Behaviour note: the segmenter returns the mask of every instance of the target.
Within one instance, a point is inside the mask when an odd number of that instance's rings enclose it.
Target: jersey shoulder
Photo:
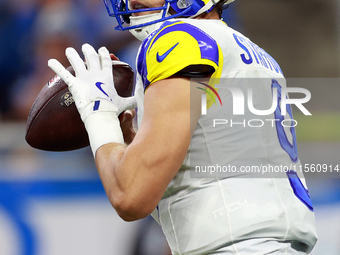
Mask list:
[[[142,77],[144,85],[144,89],[146,89],[148,85],[159,80],[167,78],[175,74],[189,66],[197,66],[202,65],[210,67],[217,71],[221,61],[221,50],[216,40],[207,33],[195,25],[180,20],[178,21],[169,21],[165,22],[146,39],[144,41],[141,47],[137,60],[137,68],[139,73]]]

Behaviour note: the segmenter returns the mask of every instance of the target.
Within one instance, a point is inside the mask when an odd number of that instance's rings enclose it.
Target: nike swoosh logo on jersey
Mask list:
[[[156,57],[157,61],[157,62],[161,63],[171,52],[179,43],[179,42],[177,43],[168,50],[163,54],[161,55],[160,56],[158,51]]]
[[[103,92],[108,98],[110,96],[102,89],[101,85],[105,83],[100,82],[96,82],[95,84],[99,90]]]

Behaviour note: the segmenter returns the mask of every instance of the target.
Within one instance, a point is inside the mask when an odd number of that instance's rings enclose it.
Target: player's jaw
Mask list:
[[[165,1],[163,0],[128,0],[128,5],[129,10],[140,10],[148,8],[162,7],[165,3]],[[154,13],[161,12],[157,10],[153,11],[139,12],[132,13],[132,16],[139,16],[146,15]]]

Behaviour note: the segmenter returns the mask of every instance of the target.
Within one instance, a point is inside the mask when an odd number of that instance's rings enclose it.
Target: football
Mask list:
[[[76,107],[71,93],[69,92],[67,84],[56,74],[41,90],[31,108],[28,118],[26,128],[26,140],[29,145],[34,148],[47,151],[67,151],[79,149],[89,145],[89,141],[87,133]],[[112,67],[114,83],[118,94],[123,97],[128,97],[132,95],[134,83],[134,73],[131,67],[126,63],[118,61],[112,61]],[[73,75],[76,74],[71,66],[66,69]]]

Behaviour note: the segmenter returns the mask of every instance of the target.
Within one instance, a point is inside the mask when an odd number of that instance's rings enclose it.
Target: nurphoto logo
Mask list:
[[[247,105],[250,112],[256,115],[262,116],[272,114],[277,109],[279,98],[281,102],[280,105],[282,115],[287,115],[287,105],[295,105],[305,115],[313,115],[302,105],[307,102],[311,100],[311,95],[310,91],[304,88],[291,87],[281,88],[280,86],[280,97],[278,97],[278,88],[273,86],[272,90],[273,100],[271,108],[266,110],[258,110],[254,108],[253,101],[253,88],[247,88]],[[216,88],[227,88],[231,92],[233,100],[233,115],[244,115],[245,96],[241,88],[237,87],[223,87],[216,85]],[[220,97],[216,90],[212,87],[201,82],[199,83],[209,88],[205,89],[198,87],[197,88],[205,91],[209,95],[210,95],[216,104],[213,94],[208,90],[209,89],[215,94],[219,100],[222,107],[222,102]],[[202,116],[207,114],[206,108],[207,104],[206,98],[206,94],[202,94]],[[299,93],[304,95],[304,98],[294,99],[289,99],[289,93]],[[278,85],[277,81],[273,79],[273,83]]]
[[[268,116],[274,113],[275,119],[263,119],[263,117],[258,119],[248,119],[237,123],[231,119],[214,119],[212,126],[230,124],[240,124],[246,127],[246,122],[249,127],[261,127],[266,122],[272,123],[273,127],[275,122],[280,122],[283,127],[294,127],[297,125],[297,121],[293,119],[291,107],[294,104],[304,115],[308,116],[312,115],[307,109],[304,104],[310,101],[311,97],[310,91],[304,88],[294,87],[282,87],[276,79],[271,79],[271,96],[272,94],[271,105],[266,109],[256,109],[256,103],[254,103],[254,93],[260,94],[258,86],[243,86],[242,88],[237,86],[231,86],[224,84],[217,84],[213,87],[204,83],[198,82],[207,88],[196,87],[207,92],[201,95],[201,115],[207,115],[207,95],[210,96],[216,106],[217,104],[215,98],[219,98],[220,106],[224,106],[220,95],[215,88],[219,89],[220,88],[226,89],[231,93],[232,107],[232,112],[233,116],[240,116],[245,115],[249,112],[256,116]],[[300,98],[289,98],[289,93],[298,94]],[[286,119],[285,117],[288,112],[288,116]]]
[[[261,99],[261,93],[269,93],[268,92],[268,86],[264,87],[248,85],[258,81],[254,79],[249,79],[245,82],[241,83],[243,86],[230,86],[230,82],[228,82],[217,84],[213,87],[202,82],[197,82],[206,87],[196,87],[206,92],[207,93],[201,95],[201,115],[207,115],[207,95],[213,100],[212,103],[218,106],[217,100],[218,98],[220,106],[224,106],[222,100],[227,100],[224,98],[221,99],[221,94],[219,89],[227,89],[231,96],[228,97],[228,100],[232,100],[232,115],[238,118],[238,122],[234,119],[219,118],[213,120],[213,127],[227,124],[231,127],[238,125],[252,127],[261,127],[266,123],[270,123],[273,127],[280,123],[282,127],[295,127],[298,123],[293,118],[291,107],[294,104],[304,115],[308,116],[312,115],[307,109],[304,104],[310,101],[311,97],[310,91],[304,88],[292,87],[282,87],[276,79],[270,79],[271,85],[271,98],[266,109],[257,109],[256,107]],[[298,94],[300,98],[289,99],[289,93]],[[243,115],[247,115],[246,118],[240,121],[239,116]],[[265,119],[263,116],[272,116],[274,113],[274,118]],[[262,117],[249,119],[249,116],[260,116]],[[269,79],[265,79],[267,83]],[[268,101],[268,97],[264,99]],[[266,87],[267,92],[264,91]]]

